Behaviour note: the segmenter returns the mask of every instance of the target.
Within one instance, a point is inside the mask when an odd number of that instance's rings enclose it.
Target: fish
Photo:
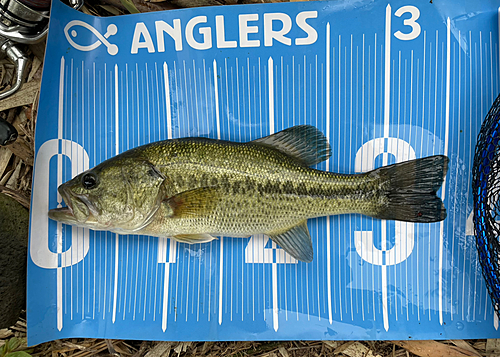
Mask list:
[[[379,219],[423,223],[437,222],[446,219],[446,208],[437,194],[447,173],[449,159],[442,154],[384,166],[365,173],[347,174],[322,171],[311,167],[328,159],[332,154],[330,145],[323,133],[314,126],[298,125],[253,141],[237,142],[198,137],[189,137],[155,142],[134,148],[111,158],[61,184],[58,189],[67,206],[49,210],[48,215],[51,219],[70,225],[125,234],[147,235],[174,239],[189,244],[209,242],[219,236],[248,237],[257,234],[265,234],[295,259],[304,262],[313,261],[313,247],[307,224],[307,219],[340,214],[360,214]]]

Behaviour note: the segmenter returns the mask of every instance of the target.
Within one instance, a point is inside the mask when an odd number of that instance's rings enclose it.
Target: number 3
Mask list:
[[[400,8],[395,12],[395,16],[400,17],[405,13],[410,13],[412,18],[405,19],[403,23],[407,26],[411,26],[412,30],[410,33],[404,33],[400,31],[394,33],[395,37],[401,40],[406,40],[404,41],[412,40],[416,38],[420,35],[421,31],[421,26],[415,21],[420,17],[420,12],[418,8],[414,6],[409,6],[404,6]]]

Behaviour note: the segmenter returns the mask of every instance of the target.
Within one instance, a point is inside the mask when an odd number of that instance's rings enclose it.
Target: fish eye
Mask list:
[[[97,176],[94,173],[90,172],[83,176],[81,181],[84,188],[88,190],[90,190],[96,188],[98,184]]]

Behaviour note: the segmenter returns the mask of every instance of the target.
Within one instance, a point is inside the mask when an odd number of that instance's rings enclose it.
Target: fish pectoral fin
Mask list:
[[[261,138],[253,141],[254,143],[258,143],[273,147],[278,150],[296,159],[305,166],[312,166],[325,160],[331,156],[331,150],[330,145],[323,133],[313,126],[307,125],[301,125],[286,129],[272,135]]]
[[[307,226],[306,221],[303,222],[283,232],[271,232],[267,234],[270,238],[289,254],[296,259],[308,263],[313,260],[313,250],[311,238]]]
[[[195,244],[200,243],[204,243],[209,242],[217,238],[214,237],[208,234],[181,234],[173,236],[174,239],[182,243]]]
[[[173,212],[171,216],[173,218],[194,218],[211,214],[215,208],[219,198],[219,191],[214,187],[202,187],[182,192],[164,200],[164,203],[169,205]]]

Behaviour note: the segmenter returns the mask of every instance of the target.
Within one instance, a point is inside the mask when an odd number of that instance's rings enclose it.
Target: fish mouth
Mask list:
[[[73,213],[73,210],[69,207],[61,207],[59,208],[51,209],[48,213],[48,217],[53,220],[64,223],[73,224],[78,223]]]
[[[49,218],[63,223],[75,225],[90,224],[94,223],[97,211],[93,205],[86,196],[73,194],[66,186],[62,185],[57,189],[67,206],[49,210],[48,214]]]
[[[73,223],[77,222],[73,212],[73,208],[72,201],[70,198],[70,193],[65,189],[62,184],[58,189],[59,193],[62,197],[67,206],[68,207],[61,207],[54,209],[49,210],[48,214],[49,218],[58,221],[65,223],[69,222]]]

